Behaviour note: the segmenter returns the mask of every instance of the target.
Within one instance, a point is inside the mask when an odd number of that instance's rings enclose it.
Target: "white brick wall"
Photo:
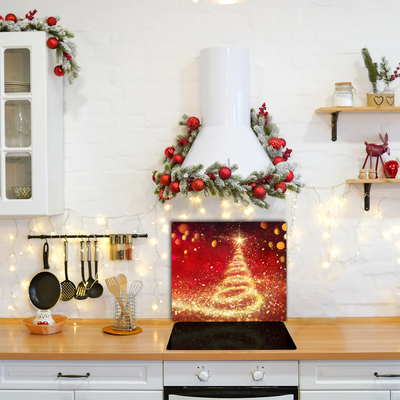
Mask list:
[[[340,115],[338,142],[330,141],[330,116],[314,114],[316,108],[331,105],[335,81],[352,81],[357,90],[355,105],[365,105],[369,83],[360,52],[366,46],[377,61],[384,54],[394,68],[400,60],[400,52],[397,27],[400,3],[395,0],[372,1],[342,0],[249,0],[236,5],[220,6],[183,0],[68,1],[50,4],[39,0],[35,5],[39,17],[59,15],[61,25],[75,33],[81,74],[73,86],[65,84],[65,215],[32,219],[0,219],[0,254],[1,258],[0,317],[24,317],[35,313],[26,295],[26,283],[42,266],[41,240],[27,241],[26,237],[34,227],[37,233],[77,233],[110,233],[144,232],[159,240],[156,247],[148,240],[137,240],[135,254],[140,258],[134,263],[108,262],[108,246],[103,247],[101,278],[124,272],[130,281],[142,277],[145,286],[137,305],[140,317],[168,317],[170,313],[169,239],[159,219],[166,218],[166,226],[187,212],[190,219],[221,220],[223,213],[229,213],[229,219],[287,219],[289,227],[288,315],[292,317],[399,315],[399,215],[400,185],[376,185],[372,187],[371,212],[364,214],[362,185],[346,186],[346,179],[356,177],[365,157],[364,141],[378,141],[378,133],[388,133],[392,157],[400,156],[399,142],[400,114]],[[179,132],[178,121],[183,113],[200,116],[199,101],[198,60],[200,49],[226,44],[250,48],[252,105],[256,109],[265,101],[289,147],[307,186],[297,198],[297,208],[293,208],[295,196],[290,194],[286,202],[271,200],[271,209],[246,215],[240,207],[232,204],[225,208],[214,198],[200,204],[208,211],[203,215],[188,201],[174,200],[171,212],[154,205],[152,170],[161,168],[162,153]],[[75,317],[94,317],[111,316],[111,296],[106,292],[100,299],[77,302],[59,303],[53,311]],[[61,242],[53,241],[52,267],[62,281]],[[77,242],[71,242],[70,278],[79,283]],[[32,8],[31,1],[21,0],[12,8],[1,10],[23,16]],[[338,251],[337,256],[331,255],[329,266],[323,267],[331,250]],[[330,229],[329,240],[321,237]],[[151,309],[154,304],[160,305],[158,312]]]

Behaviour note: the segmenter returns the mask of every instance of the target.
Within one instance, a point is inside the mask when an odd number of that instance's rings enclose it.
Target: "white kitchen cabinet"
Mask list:
[[[21,216],[58,214],[64,211],[63,148],[63,78],[57,77],[53,71],[56,65],[55,52],[47,47],[46,42],[50,36],[44,32],[1,32],[0,37],[0,215]]]
[[[395,360],[381,361],[367,360],[369,361],[352,361],[300,361],[299,366],[299,376],[300,400],[385,400],[400,400],[400,361]]]
[[[3,390],[5,391],[0,390],[0,396],[1,400],[74,400],[74,392],[72,391],[63,392],[57,391],[48,391],[38,390],[34,391],[14,390]]]
[[[162,400],[163,381],[162,370],[162,361],[146,361],[142,362],[118,361],[0,361],[0,399],[8,400],[6,395],[15,393],[16,397],[9,396],[9,400],[64,400],[124,400],[132,400],[133,396],[137,400]],[[40,397],[40,393],[45,395]]]

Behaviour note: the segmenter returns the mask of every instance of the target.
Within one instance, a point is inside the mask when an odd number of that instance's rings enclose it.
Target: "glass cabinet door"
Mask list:
[[[3,190],[1,197],[11,200],[26,200],[32,198],[32,165],[30,148],[31,144],[31,96],[30,92],[31,88],[30,76],[31,62],[31,53],[29,49],[25,48],[8,48],[4,50],[4,93],[2,102],[3,108],[4,122],[2,132],[2,164],[5,172],[1,175],[5,181],[1,186]],[[23,149],[29,151],[20,151]]]
[[[60,214],[64,211],[63,112],[63,78],[54,75],[54,68],[57,64],[56,53],[45,44],[51,35],[41,31],[31,32],[1,32],[0,37],[0,216],[23,216]]]

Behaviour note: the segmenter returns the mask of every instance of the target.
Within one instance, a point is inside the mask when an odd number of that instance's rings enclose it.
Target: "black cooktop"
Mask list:
[[[279,321],[270,321],[252,322],[175,322],[166,350],[295,350],[296,346],[293,341],[283,322]]]

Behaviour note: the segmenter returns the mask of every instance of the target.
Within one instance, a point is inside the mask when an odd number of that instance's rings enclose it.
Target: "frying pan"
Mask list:
[[[29,286],[29,297],[32,304],[39,310],[48,310],[55,306],[59,300],[61,295],[61,286],[57,277],[49,271],[50,268],[48,260],[49,254],[49,245],[45,241],[43,249],[43,256],[44,270],[37,273],[32,279]]]

